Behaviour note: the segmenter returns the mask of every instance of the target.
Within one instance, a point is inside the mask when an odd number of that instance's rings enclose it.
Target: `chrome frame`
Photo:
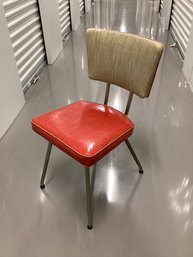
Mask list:
[[[93,227],[93,210],[92,201],[94,190],[95,177],[96,169],[96,163],[93,168],[93,172],[91,180],[90,179],[90,168],[85,166],[85,174],[86,192],[86,201],[87,207],[88,223],[87,227],[90,231]],[[43,169],[41,178],[40,183],[40,188],[43,189],[45,188],[45,183],[44,183],[48,165],[52,148],[52,143],[50,142],[49,141],[48,145],[45,159]]]
[[[93,227],[93,220],[92,203],[92,196],[93,190],[91,188],[90,175],[90,171],[89,167],[86,167],[85,165],[85,175],[86,191],[86,201],[87,207],[88,223],[87,227],[90,231]]]
[[[86,166],[85,167],[85,174],[86,194],[86,199],[87,211],[88,223],[87,227],[90,231],[93,227],[93,199],[94,187],[96,168],[96,163],[93,168],[93,171],[92,176],[90,181],[90,168]],[[50,142],[49,141],[48,145],[45,159],[42,173],[40,183],[40,187],[41,189],[45,188],[45,183],[44,183],[48,165],[50,157],[52,147],[52,143]],[[139,169],[139,173],[143,174],[143,169],[133,149],[128,140],[127,138],[125,141],[127,145],[127,146],[131,153]],[[127,105],[126,106],[125,115],[128,115],[130,108],[133,96],[133,92],[130,92],[128,99]],[[109,97],[110,87],[110,83],[106,83],[106,90],[105,94],[104,105],[107,105]]]
[[[41,178],[40,183],[40,187],[41,189],[45,188],[45,184],[44,182],[45,178],[48,165],[50,157],[50,155],[52,147],[52,143],[50,142],[49,141],[48,145],[45,159],[43,169]]]
[[[125,115],[128,115],[130,108],[133,97],[133,93],[131,92],[130,91],[129,95],[126,107],[125,111]]]
[[[138,158],[131,145],[128,139],[126,139],[125,142],[128,148],[131,153],[131,154],[137,165],[139,169],[139,173],[142,174],[143,174],[143,169],[141,164]],[[131,92],[130,91],[129,95],[125,111],[125,115],[128,115],[130,110],[131,103],[133,98],[133,93]]]
[[[131,153],[131,154],[133,157],[133,158],[135,161],[139,169],[139,173],[142,174],[143,174],[143,170],[142,166],[137,157],[137,156],[134,151],[128,139],[126,139],[125,142],[128,148]]]
[[[110,89],[110,85],[112,84],[108,83],[106,85],[106,90],[105,94],[104,105],[107,105],[109,96]]]

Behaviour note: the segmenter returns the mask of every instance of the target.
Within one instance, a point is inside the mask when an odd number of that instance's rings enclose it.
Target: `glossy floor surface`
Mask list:
[[[152,1],[144,0],[96,0],[91,12],[82,18],[81,26],[66,40],[64,50],[53,65],[45,68],[36,84],[27,91],[26,98],[26,105],[0,143],[0,257],[96,257],[193,257],[193,246],[192,242],[193,234],[193,154],[193,95],[181,72],[181,63],[176,50],[169,47],[172,42],[170,36],[161,29],[160,22],[154,10]],[[85,198],[85,186],[84,167],[57,149],[53,149],[48,169],[45,190],[41,191],[39,187],[40,176],[47,146],[47,142],[32,131],[30,122],[32,117],[38,114],[73,102],[79,99],[84,99],[102,102],[105,89],[103,83],[90,81],[87,76],[87,67],[85,41],[85,27],[104,27],[122,31],[126,31],[139,34],[162,41],[166,46],[150,97],[144,100],[134,97],[130,115],[135,123],[135,129],[131,142],[143,165],[144,174],[140,175],[134,162],[125,144],[122,144],[98,163],[95,180],[94,201],[94,229],[90,231],[86,229],[87,220]],[[123,111],[127,98],[127,92],[112,86],[110,105]]]

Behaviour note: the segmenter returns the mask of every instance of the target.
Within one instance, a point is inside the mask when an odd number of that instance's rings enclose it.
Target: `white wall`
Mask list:
[[[63,45],[61,32],[60,23],[58,4],[58,0],[50,0],[52,1],[44,0],[39,0],[40,13],[42,22],[42,26],[46,51],[47,61],[48,59],[48,64],[53,64],[57,57],[63,49]],[[73,30],[76,30],[80,24],[80,17],[79,0],[70,0],[71,21]],[[91,5],[91,0],[86,0],[85,3],[85,7],[87,11],[90,9]]]
[[[192,91],[193,91],[193,66],[192,69],[189,83],[190,83]]]
[[[79,0],[70,0],[70,5],[71,15],[72,29],[75,30],[77,29],[80,24],[80,13],[79,4]]]
[[[192,75],[193,77],[192,73],[193,67],[193,21],[192,23],[188,45],[184,61],[183,68],[183,72],[187,81],[188,81],[193,91],[193,80]]]
[[[50,0],[52,1],[44,0],[39,0],[40,13],[41,17],[42,25],[43,32],[47,58],[48,64],[53,64],[56,59],[62,50],[63,48],[62,37],[61,32],[59,15],[58,0]]]
[[[88,12],[89,12],[89,11],[91,7],[91,0],[85,0],[85,11]]]
[[[0,76],[1,80],[0,89],[0,139],[12,123],[23,106],[25,102],[17,70],[14,56],[12,48],[8,30],[7,25],[5,18],[4,11],[2,4],[2,0],[0,0],[0,33],[1,37],[0,42]]]
[[[163,12],[162,10],[163,18],[162,16],[163,20],[163,26],[165,30],[168,30],[169,28],[170,17],[172,4],[172,0],[163,0]]]
[[[160,1],[161,0],[155,0],[154,3],[156,13],[157,12],[159,11]]]

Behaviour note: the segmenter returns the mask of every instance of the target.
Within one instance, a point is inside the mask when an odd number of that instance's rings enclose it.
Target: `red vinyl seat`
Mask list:
[[[134,128],[134,123],[126,116],[128,115],[132,99],[134,94],[142,98],[148,97],[150,93],[153,82],[163,49],[163,45],[159,42],[135,35],[100,29],[88,29],[86,35],[88,62],[88,73],[90,79],[106,82],[106,90],[104,104],[81,100],[55,110],[40,115],[32,119],[32,126],[33,130],[43,137],[49,142],[40,183],[42,189],[46,186],[44,183],[52,146],[54,145],[73,158],[85,166],[86,197],[88,221],[88,229],[92,229],[93,221],[92,195],[93,191],[92,186],[94,185],[90,179],[90,166],[97,163],[100,159],[117,146],[124,140],[139,169],[139,173],[143,174],[143,169],[128,139],[131,135]],[[124,113],[121,112],[108,105],[109,90],[111,83],[129,91],[128,99]]]
[[[91,102],[81,100],[74,103],[38,116],[32,119],[32,126],[33,130],[49,141],[63,151],[78,161],[85,166],[89,167],[95,163],[105,155],[126,139],[132,134],[134,126],[133,122],[124,114],[111,107]]]

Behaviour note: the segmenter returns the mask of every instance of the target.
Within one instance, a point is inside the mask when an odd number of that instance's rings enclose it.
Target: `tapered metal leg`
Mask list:
[[[87,228],[90,230],[91,230],[93,226],[92,217],[93,217],[92,212],[92,194],[90,180],[90,174],[89,167],[85,167],[85,173],[86,189],[86,196],[87,210],[88,220],[88,224]]]
[[[135,153],[129,141],[128,140],[127,138],[125,141],[134,159],[139,169],[139,173],[142,174],[143,174],[143,170],[142,166],[139,161],[136,154]]]
[[[40,187],[41,189],[45,188],[44,180],[45,180],[46,173],[48,165],[49,160],[52,147],[52,143],[50,142],[49,141],[47,151],[44,163],[43,170],[40,183]]]

